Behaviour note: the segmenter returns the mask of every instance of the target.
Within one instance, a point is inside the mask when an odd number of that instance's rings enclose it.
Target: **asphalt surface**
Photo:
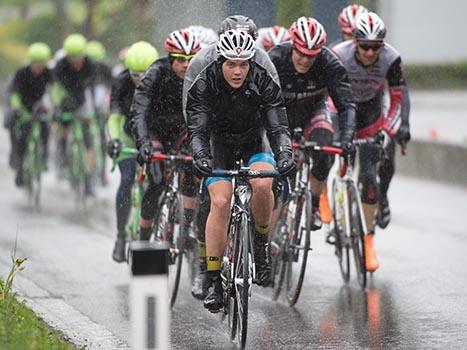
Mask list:
[[[271,302],[271,290],[254,287],[251,305],[247,348],[254,349],[465,349],[467,345],[467,230],[465,224],[467,189],[443,184],[396,176],[389,192],[393,218],[389,229],[378,231],[375,243],[382,267],[370,278],[367,290],[361,291],[353,275],[349,286],[343,285],[332,247],[324,243],[324,231],[313,233],[305,283],[298,304],[292,309],[282,300]],[[94,336],[101,340],[89,347],[103,349],[128,348],[129,330],[128,290],[129,278],[128,265],[115,263],[110,259],[115,233],[114,212],[114,197],[118,176],[113,173],[110,186],[98,192],[97,196],[84,210],[77,210],[67,184],[57,181],[53,171],[45,174],[42,211],[36,214],[28,208],[26,196],[13,185],[13,175],[6,163],[7,154],[6,135],[2,129],[0,137],[0,272],[3,277],[10,263],[10,253],[17,236],[17,256],[27,256],[26,270],[21,272],[17,280],[22,293],[45,315],[52,312],[62,317],[51,318],[53,324],[78,343],[85,344]],[[189,284],[185,277],[172,316],[172,349],[235,349],[237,344],[230,342],[226,324],[220,322],[220,317],[206,312],[201,303],[191,297]]]

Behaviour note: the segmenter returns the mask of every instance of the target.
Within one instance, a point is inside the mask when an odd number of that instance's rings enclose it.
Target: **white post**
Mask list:
[[[131,331],[130,342],[133,350],[161,350],[170,349],[170,320],[168,286],[168,256],[170,245],[166,242],[157,242],[135,241],[130,243],[130,265],[131,271],[130,294],[130,323]]]

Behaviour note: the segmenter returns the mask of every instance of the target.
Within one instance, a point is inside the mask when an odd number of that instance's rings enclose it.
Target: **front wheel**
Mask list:
[[[170,244],[169,261],[169,284],[170,308],[173,307],[176,299],[179,287],[182,268],[183,256],[184,253],[183,248],[184,233],[183,232],[183,200],[181,195],[176,195],[173,197],[167,196],[163,199],[162,204],[158,212],[155,223],[155,238],[164,241],[168,241]]]
[[[365,254],[365,245],[364,240],[365,234],[362,223],[363,211],[357,190],[355,186],[348,186],[349,207],[351,226],[351,242],[354,258],[357,277],[359,283],[362,289],[365,289],[367,281],[366,259]]]
[[[248,319],[249,297],[252,280],[251,241],[251,226],[246,216],[242,215],[240,219],[237,223],[238,227],[237,231],[240,235],[242,244],[241,244],[237,258],[238,259],[235,265],[235,270],[234,279],[238,311],[237,315],[238,325],[238,339],[241,349],[245,348],[247,336],[248,324]]]
[[[347,193],[341,186],[339,187],[338,181],[334,178],[332,185],[332,194],[333,228],[333,233],[335,240],[335,254],[337,258],[342,277],[345,283],[348,283],[350,278],[350,242],[345,232],[347,224],[345,205],[348,202]]]
[[[305,189],[295,200],[295,210],[294,219],[287,229],[292,230],[291,235],[286,253],[287,259],[287,263],[286,281],[287,291],[286,296],[290,306],[295,305],[298,300],[304,280],[307,262],[308,253],[310,249],[310,240],[312,211],[311,194],[309,190]]]

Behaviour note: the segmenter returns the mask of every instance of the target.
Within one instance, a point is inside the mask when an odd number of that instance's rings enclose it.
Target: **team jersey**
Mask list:
[[[341,43],[334,47],[333,50],[341,60],[347,71],[358,106],[357,106],[365,115],[365,120],[357,118],[358,128],[360,129],[374,123],[380,116],[383,103],[383,95],[385,88],[385,83],[388,82],[390,103],[387,114],[386,126],[395,131],[397,130],[402,120],[408,119],[408,95],[405,81],[402,70],[402,64],[400,55],[397,50],[390,45],[386,43],[382,47],[376,62],[368,66],[364,66],[356,57],[357,51],[357,46],[355,41],[350,40]]]
[[[42,98],[46,91],[47,87],[52,81],[52,76],[49,69],[45,68],[43,72],[37,76],[33,75],[28,66],[24,66],[16,72],[8,88],[8,94],[18,93],[20,97],[22,105],[30,112],[32,111],[34,105]]]
[[[62,111],[67,112],[74,112],[86,102],[85,90],[92,89],[93,85],[94,87],[96,67],[95,62],[85,56],[83,67],[79,70],[74,70],[67,57],[62,57],[56,64],[53,70],[56,81],[61,84],[66,91],[67,95],[61,104]]]
[[[344,67],[338,59],[328,48],[324,47],[318,55],[308,72],[301,74],[295,70],[292,60],[292,52],[293,48],[291,43],[286,43],[275,46],[269,53],[271,59],[278,71],[287,110],[289,121],[291,128],[302,125],[319,111],[325,109],[328,95],[332,97],[343,122],[341,126],[344,130],[353,128],[353,115],[355,108],[354,99],[349,80]]]
[[[133,134],[136,139],[137,147],[147,141],[156,139],[162,142],[175,142],[186,129],[182,109],[182,98],[183,80],[176,75],[171,66],[169,57],[165,57],[158,60],[152,64],[136,88],[131,107],[130,115],[133,125]]]

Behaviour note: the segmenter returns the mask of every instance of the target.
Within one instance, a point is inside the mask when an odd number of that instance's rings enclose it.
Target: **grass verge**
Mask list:
[[[76,350],[77,348],[72,344],[64,340],[62,334],[48,326],[44,321],[39,318],[23,303],[16,300],[15,295],[10,293],[4,299],[0,299],[0,348],[3,350],[43,350],[55,349],[58,350]]]

